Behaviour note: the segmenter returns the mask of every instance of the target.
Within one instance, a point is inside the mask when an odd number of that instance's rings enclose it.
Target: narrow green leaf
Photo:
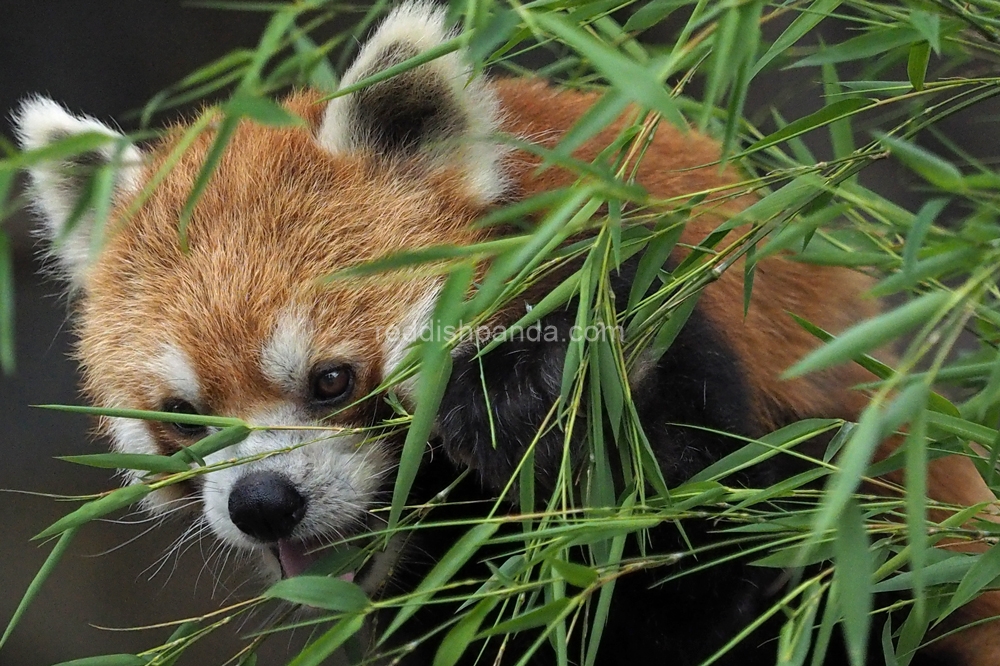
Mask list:
[[[866,107],[871,105],[871,100],[853,97],[837,101],[824,107],[818,111],[796,120],[775,132],[749,146],[743,154],[747,154],[777,144],[790,138],[799,136],[816,128],[849,116]]]
[[[657,276],[663,269],[684,230],[684,224],[678,223],[664,232],[656,235],[647,245],[638,264],[631,288],[627,308],[627,312],[633,312],[638,305],[639,301],[645,297]]]
[[[16,367],[15,336],[14,320],[15,316],[15,292],[13,262],[13,253],[7,234],[0,230],[0,369],[6,374],[12,373]],[[0,211],[4,202],[0,197]]]
[[[69,514],[61,518],[40,533],[34,536],[32,540],[44,539],[59,534],[122,508],[132,505],[147,495],[151,490],[149,486],[136,484],[120,488],[100,498],[88,502]]]
[[[405,605],[399,611],[392,622],[379,639],[379,644],[383,644],[398,628],[424,605],[434,594],[437,589],[449,581],[458,571],[493,535],[499,526],[497,522],[486,522],[474,526],[459,539],[438,562],[420,583]]]
[[[912,274],[918,254],[923,245],[928,232],[936,219],[948,203],[948,199],[936,198],[926,202],[920,209],[915,216],[906,237],[906,241],[902,255],[904,273]]]
[[[562,596],[539,608],[534,609],[498,624],[481,633],[482,637],[516,633],[537,627],[548,625],[561,617],[571,600]]]
[[[365,610],[370,604],[368,597],[357,584],[338,578],[321,576],[301,575],[279,581],[270,587],[263,596],[270,598],[277,598],[315,608],[338,612],[359,612]]]
[[[225,105],[227,116],[247,117],[263,125],[278,127],[286,127],[300,125],[304,125],[305,121],[272,100],[265,97],[252,95],[245,92],[237,92]]]
[[[851,499],[845,503],[839,518],[834,547],[836,562],[836,574],[839,582],[836,600],[844,616],[844,630],[851,666],[864,666],[871,620],[870,615],[873,607],[872,576],[874,569],[874,557],[871,551],[863,516],[855,501]]]
[[[128,469],[160,473],[175,473],[187,471],[190,467],[185,462],[168,456],[145,454],[132,454],[109,453],[105,454],[76,455],[72,456],[57,456],[58,459],[77,464],[106,469]]]
[[[914,144],[883,133],[874,133],[880,142],[887,147],[894,156],[930,183],[948,191],[961,192],[966,189],[961,172],[951,163],[928,151]]]
[[[464,297],[472,281],[473,269],[471,265],[463,264],[456,267],[445,283],[439,296],[431,320],[431,339],[423,343],[421,353],[421,366],[416,395],[417,406],[403,446],[394,487],[388,527],[391,529],[397,525],[419,467],[428,440],[433,430],[439,406],[451,372],[452,359],[447,340],[443,339],[445,331],[453,329],[461,321],[464,308]]]
[[[590,60],[594,67],[614,86],[631,99],[660,113],[675,126],[686,129],[687,123],[667,89],[652,70],[642,66],[606,44],[592,37],[556,13],[535,13],[531,14],[538,24]]]
[[[185,252],[188,248],[187,229],[198,201],[208,185],[240,121],[240,116],[235,114],[228,114],[220,121],[215,136],[186,201],[178,217],[178,237],[180,246]]]
[[[329,94],[335,92],[339,85],[339,80],[333,67],[324,53],[307,34],[303,33],[297,36],[293,44],[296,52],[303,56],[312,55],[314,62],[309,73],[308,81],[310,86],[323,93]]]
[[[201,459],[244,440],[251,432],[250,428],[244,425],[233,425],[211,434],[170,456],[183,461],[203,463]]]
[[[475,638],[483,621],[491,610],[495,607],[499,600],[495,597],[480,600],[472,610],[463,616],[456,625],[451,628],[441,641],[435,654],[432,666],[454,666],[459,660],[469,645]]]
[[[927,490],[927,466],[928,462],[926,432],[926,411],[920,409],[912,420],[905,442],[906,452],[906,516],[908,540],[910,549],[910,566],[913,577],[913,593],[916,611],[921,618],[926,611],[926,592],[923,573],[927,560],[928,539],[926,518]]]
[[[675,10],[689,3],[691,0],[652,0],[633,13],[622,28],[627,32],[636,32],[645,30],[659,24]]]
[[[79,528],[73,526],[62,533],[52,550],[29,585],[8,623],[0,640],[0,649],[4,645],[50,575],[62,558],[76,534]]]
[[[696,307],[701,293],[700,291],[681,302],[670,314],[658,330],[649,349],[651,356],[655,359],[659,359],[671,346]]]
[[[995,545],[983,554],[976,556],[976,560],[959,584],[947,608],[938,617],[938,623],[959,608],[973,599],[986,587],[995,581],[1000,575],[1000,547]]]
[[[929,42],[918,42],[911,45],[908,56],[907,69],[908,78],[911,84],[916,91],[923,91],[925,83],[931,48]]]
[[[811,5],[803,10],[799,14],[757,62],[752,71],[752,75],[755,76],[777,57],[784,54],[806,34],[822,21],[830,16],[842,2],[842,0],[815,0]]]
[[[787,378],[797,377],[841,363],[847,362],[871,350],[875,349],[928,322],[950,299],[950,294],[946,292],[929,292],[900,307],[885,313],[851,328],[829,343],[812,352],[785,372],[783,376]]]
[[[559,559],[552,559],[551,566],[556,573],[570,584],[580,588],[588,588],[598,579],[598,573],[593,568]]]
[[[346,617],[337,622],[334,626],[304,648],[293,660],[289,662],[287,666],[319,666],[346,641],[359,631],[364,624],[365,616],[359,614]]]
[[[802,59],[792,64],[788,68],[796,68],[819,65],[825,63],[834,63],[868,59],[894,49],[911,43],[920,39],[920,33],[913,28],[901,26],[893,26],[885,28],[875,28],[865,34],[819,50],[815,54]]]

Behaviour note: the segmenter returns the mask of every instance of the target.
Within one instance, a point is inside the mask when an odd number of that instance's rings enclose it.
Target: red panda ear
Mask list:
[[[87,184],[100,166],[111,165],[115,168],[114,195],[118,196],[139,190],[142,155],[137,148],[125,142],[122,134],[91,117],[70,115],[63,106],[47,98],[39,96],[24,100],[15,114],[15,133],[24,151],[34,151],[71,137],[86,134],[104,135],[108,139],[93,150],[65,158],[35,162],[28,169],[31,182],[29,196],[34,207],[43,221],[43,235],[50,245],[49,253],[55,259],[58,269],[74,288],[82,285],[93,243],[94,214],[83,206],[90,189]]]
[[[465,174],[470,196],[484,203],[495,201],[503,194],[504,182],[500,164],[505,150],[493,138],[499,126],[499,105],[495,93],[481,77],[473,77],[461,54],[453,52],[387,80],[329,101],[318,136],[319,143],[332,153],[363,152],[391,160],[424,159],[431,166],[454,166]],[[348,86],[441,44],[452,36],[446,28],[444,10],[426,3],[407,3],[394,10],[362,48],[357,58],[343,78],[342,85]]]

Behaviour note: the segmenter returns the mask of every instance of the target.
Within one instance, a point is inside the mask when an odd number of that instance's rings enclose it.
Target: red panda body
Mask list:
[[[154,511],[186,492],[201,498],[201,519],[226,543],[258,552],[274,575],[297,573],[311,563],[310,549],[374,525],[370,510],[385,505],[399,451],[398,436],[363,443],[359,437],[293,429],[315,425],[369,427],[388,414],[380,396],[324,416],[375,390],[397,366],[432,311],[443,280],[440,275],[414,269],[390,276],[325,281],[330,274],[400,251],[442,245],[465,246],[498,237],[503,231],[474,224],[497,205],[575,182],[570,173],[554,168],[538,171],[539,159],[484,140],[497,130],[551,147],[597,99],[591,94],[553,89],[542,82],[523,79],[467,82],[456,54],[324,106],[316,93],[296,92],[285,104],[305,125],[280,129],[243,122],[237,128],[186,229],[188,250],[178,243],[178,220],[214,139],[214,131],[199,135],[139,208],[129,211],[135,192],[159,173],[183,134],[179,127],[147,158],[126,150],[115,215],[97,256],[88,257],[89,238],[73,238],[54,254],[80,294],[77,321],[85,388],[94,405],[223,415],[290,429],[258,432],[207,462],[257,455],[255,462],[206,474],[199,483],[156,491],[147,504]],[[834,334],[876,313],[876,305],[863,297],[869,280],[848,269],[808,266],[775,256],[758,264],[750,309],[744,316],[742,271],[739,263],[704,290],[694,315],[663,359],[636,376],[632,387],[637,409],[668,483],[679,483],[739,446],[739,441],[671,426],[682,422],[755,438],[807,416],[856,419],[866,402],[853,387],[871,377],[850,365],[786,382],[779,375],[817,343],[785,313],[792,311]],[[434,456],[417,482],[418,492],[437,493],[436,483],[470,467],[474,477],[459,490],[469,499],[493,499],[503,488],[557,395],[572,315],[560,310],[542,320],[558,332],[551,344],[505,343],[478,362],[459,347],[435,435],[446,456]],[[620,580],[598,664],[698,664],[774,603],[775,572],[738,563],[650,590],[660,572]],[[660,123],[635,178],[659,202],[739,187],[739,175],[717,167],[718,145],[704,136]],[[396,12],[362,51],[345,84],[413,55],[444,35],[441,15],[422,6],[408,6]],[[117,449],[170,455],[207,433],[206,429],[108,419],[104,424]],[[72,118],[49,101],[26,103],[19,128],[27,148],[94,125],[94,121]],[[946,501],[977,502],[985,489],[970,466],[943,460],[932,474],[933,494]],[[55,237],[69,209],[57,167],[34,173],[37,202]],[[729,216],[754,201],[749,195],[713,207],[710,197],[686,226],[680,247],[696,245]],[[774,642],[755,642],[756,634],[717,664],[774,664]],[[558,467],[564,435],[552,433],[537,443],[539,479]],[[400,562],[388,559],[357,580],[374,595]],[[587,143],[575,156],[588,163],[616,134],[624,119]],[[779,465],[747,473],[747,483],[772,484],[790,472]],[[671,525],[653,530],[653,548],[684,549]],[[617,297],[627,299],[635,262],[612,278]],[[523,311],[512,305],[492,322],[509,326]],[[495,415],[483,412],[488,390]]]

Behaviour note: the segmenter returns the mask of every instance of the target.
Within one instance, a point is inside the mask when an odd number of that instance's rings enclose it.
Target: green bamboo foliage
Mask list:
[[[301,122],[273,100],[290,85],[311,85],[334,97],[463,48],[477,71],[524,74],[519,56],[538,51],[550,60],[540,73],[568,85],[600,90],[599,100],[551,151],[503,138],[577,175],[578,183],[493,213],[480,224],[510,224],[520,232],[470,247],[441,247],[397,254],[328,278],[335,280],[417,266],[448,275],[433,317],[441,326],[476,326],[541,279],[558,285],[516,324],[525,327],[574,299],[578,326],[624,327],[625,335],[570,343],[560,397],[541,429],[585,427],[590,462],[578,479],[566,459],[551,497],[533,484],[533,441],[508,486],[519,510],[498,501],[484,521],[457,525],[465,533],[415,590],[399,596],[373,599],[337,574],[357,567],[383,539],[348,544],[309,571],[212,616],[178,621],[163,643],[137,655],[105,655],[63,664],[103,666],[182,663],[188,646],[275,598],[310,605],[317,616],[281,615],[272,626],[251,635],[230,663],[253,664],[259,644],[298,626],[312,630],[310,643],[288,663],[318,665],[338,649],[362,658],[357,636],[367,616],[388,612],[377,656],[397,658],[410,648],[387,641],[422,605],[459,598],[462,612],[417,640],[437,644],[434,666],[452,666],[481,639],[500,646],[519,631],[541,629],[519,664],[539,650],[552,651],[555,663],[593,665],[618,577],[639,569],[663,570],[663,581],[720,564],[737,547],[757,565],[801,572],[748,632],[772,616],[785,618],[778,640],[780,664],[818,665],[842,625],[853,664],[861,664],[867,641],[882,641],[887,664],[907,665],[927,630],[1000,580],[1000,527],[973,517],[981,507],[948,507],[925,498],[927,461],[950,452],[969,456],[994,491],[1000,454],[1000,223],[1000,174],[991,163],[968,154],[949,137],[940,122],[1000,95],[1000,77],[990,76],[1000,55],[1000,6],[991,0],[890,3],[873,1],[539,0],[453,0],[449,8],[459,28],[445,45],[337,92],[337,75],[349,61],[356,40],[390,5],[381,1],[363,9],[353,30],[318,43],[315,30],[338,14],[357,9],[319,0],[287,4],[237,3],[240,8],[273,13],[257,48],[232,52],[159,93],[143,108],[142,127],[154,127],[156,114],[225,90],[229,99],[201,114],[135,205],[158,185],[197,135],[214,125],[215,142],[178,223],[178,242],[184,245],[186,223],[239,120],[282,126]],[[787,371],[793,377],[845,362],[861,363],[878,378],[858,424],[813,418],[739,445],[739,449],[680,486],[668,489],[640,426],[626,377],[640,353],[665,353],[697,304],[699,291],[744,257],[745,308],[753,298],[754,263],[779,251],[805,263],[853,267],[880,277],[875,293],[897,305],[835,338],[802,319],[800,324],[826,343]],[[203,456],[236,443],[258,428],[235,419],[170,414],[168,419],[212,428],[206,440],[172,457],[111,454],[66,457],[68,463],[145,472],[138,485],[96,494],[35,537],[59,539],[2,636],[0,648],[78,530],[160,488],[211,471]],[[413,506],[408,496],[449,372],[456,337],[415,346],[403,368],[376,390],[390,395],[398,415],[368,437],[388,429],[408,430],[384,539],[435,523],[434,504]],[[696,127],[719,138],[724,156],[745,174],[739,188],[659,200],[634,183],[635,165],[659,122]],[[624,559],[625,545],[655,525],[718,516],[720,544]],[[662,269],[686,224],[704,204],[752,192],[760,199],[707,237],[671,273]],[[64,158],[91,150],[108,138],[86,134],[31,153],[0,141],[0,217],[19,206],[11,187],[16,171],[40,160]],[[829,435],[828,450],[804,472],[768,488],[727,485],[733,473],[774,456],[806,456],[796,446],[817,435]],[[747,115],[749,93],[785,70],[804,70],[814,80],[812,111],[793,116],[780,105]],[[888,159],[913,182],[923,202],[911,211],[865,187],[864,167]],[[0,364],[14,369],[12,257],[0,227]],[[579,163],[572,152],[631,106],[641,111],[593,163]],[[97,169],[77,210],[107,218],[111,173]],[[865,494],[862,481],[899,468],[906,471],[906,488],[897,499]],[[638,272],[628,302],[614,301],[608,278],[626,259],[639,255]],[[491,576],[471,581],[455,577],[488,543],[505,555],[486,560]],[[418,373],[416,413],[409,415],[393,397],[393,385]],[[906,434],[900,453],[873,466],[874,447],[893,432]],[[933,548],[944,538],[990,544],[981,555]],[[165,414],[61,407],[95,415],[162,420]],[[913,600],[879,609],[877,593],[909,592]],[[893,368],[870,356],[893,343],[902,351]],[[473,283],[475,264],[489,260],[485,276]],[[691,563],[681,574],[667,567],[682,559]],[[735,243],[727,233],[740,225],[745,230]]]

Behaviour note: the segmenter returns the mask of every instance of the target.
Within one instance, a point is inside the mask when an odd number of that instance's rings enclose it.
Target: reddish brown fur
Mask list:
[[[436,278],[414,274],[405,279],[318,283],[322,275],[402,249],[441,244],[469,244],[487,233],[469,226],[483,212],[463,190],[461,179],[446,170],[428,174],[399,165],[388,169],[366,154],[333,156],[318,147],[307,128],[273,129],[243,122],[197,208],[189,226],[191,251],[186,255],[178,247],[177,220],[213,137],[203,134],[139,212],[112,235],[87,278],[80,322],[80,357],[85,368],[86,386],[96,403],[154,410],[166,396],[150,383],[144,365],[169,339],[187,351],[205,384],[206,410],[240,417],[287,398],[259,372],[260,352],[283,310],[294,302],[318,325],[317,361],[338,357],[360,363],[362,390],[372,389],[383,377],[379,327],[396,322]],[[853,364],[795,381],[778,381],[779,374],[817,345],[785,312],[792,311],[835,333],[876,312],[877,304],[863,297],[869,279],[849,269],[810,266],[772,257],[759,264],[750,311],[744,318],[742,272],[740,263],[707,288],[700,302],[705,314],[726,337],[744,363],[761,418],[772,421],[780,405],[801,415],[856,419],[866,399],[851,387],[871,378]],[[713,166],[719,149],[711,139],[661,123],[641,166],[638,179],[654,196],[664,199],[739,183],[739,175]],[[552,144],[597,97],[588,93],[558,92],[538,81],[508,80],[495,84],[505,109],[505,131]],[[930,479],[932,497],[963,504],[994,499],[970,463],[958,457],[935,462]],[[571,175],[552,168],[535,177],[536,158],[518,154],[508,161],[516,188],[522,196],[572,182]],[[1000,640],[978,629],[974,641],[949,641],[968,651],[969,664],[1000,663]],[[705,205],[686,230],[684,241],[695,244],[720,223],[722,212]],[[288,107],[316,128],[322,108],[310,92],[290,97]],[[617,131],[613,126],[579,151],[578,157],[590,161]],[[992,594],[967,610],[971,618],[996,613],[1000,603]],[[136,386],[149,386],[149,394],[135,404]],[[162,161],[170,139],[149,167],[151,174]]]

